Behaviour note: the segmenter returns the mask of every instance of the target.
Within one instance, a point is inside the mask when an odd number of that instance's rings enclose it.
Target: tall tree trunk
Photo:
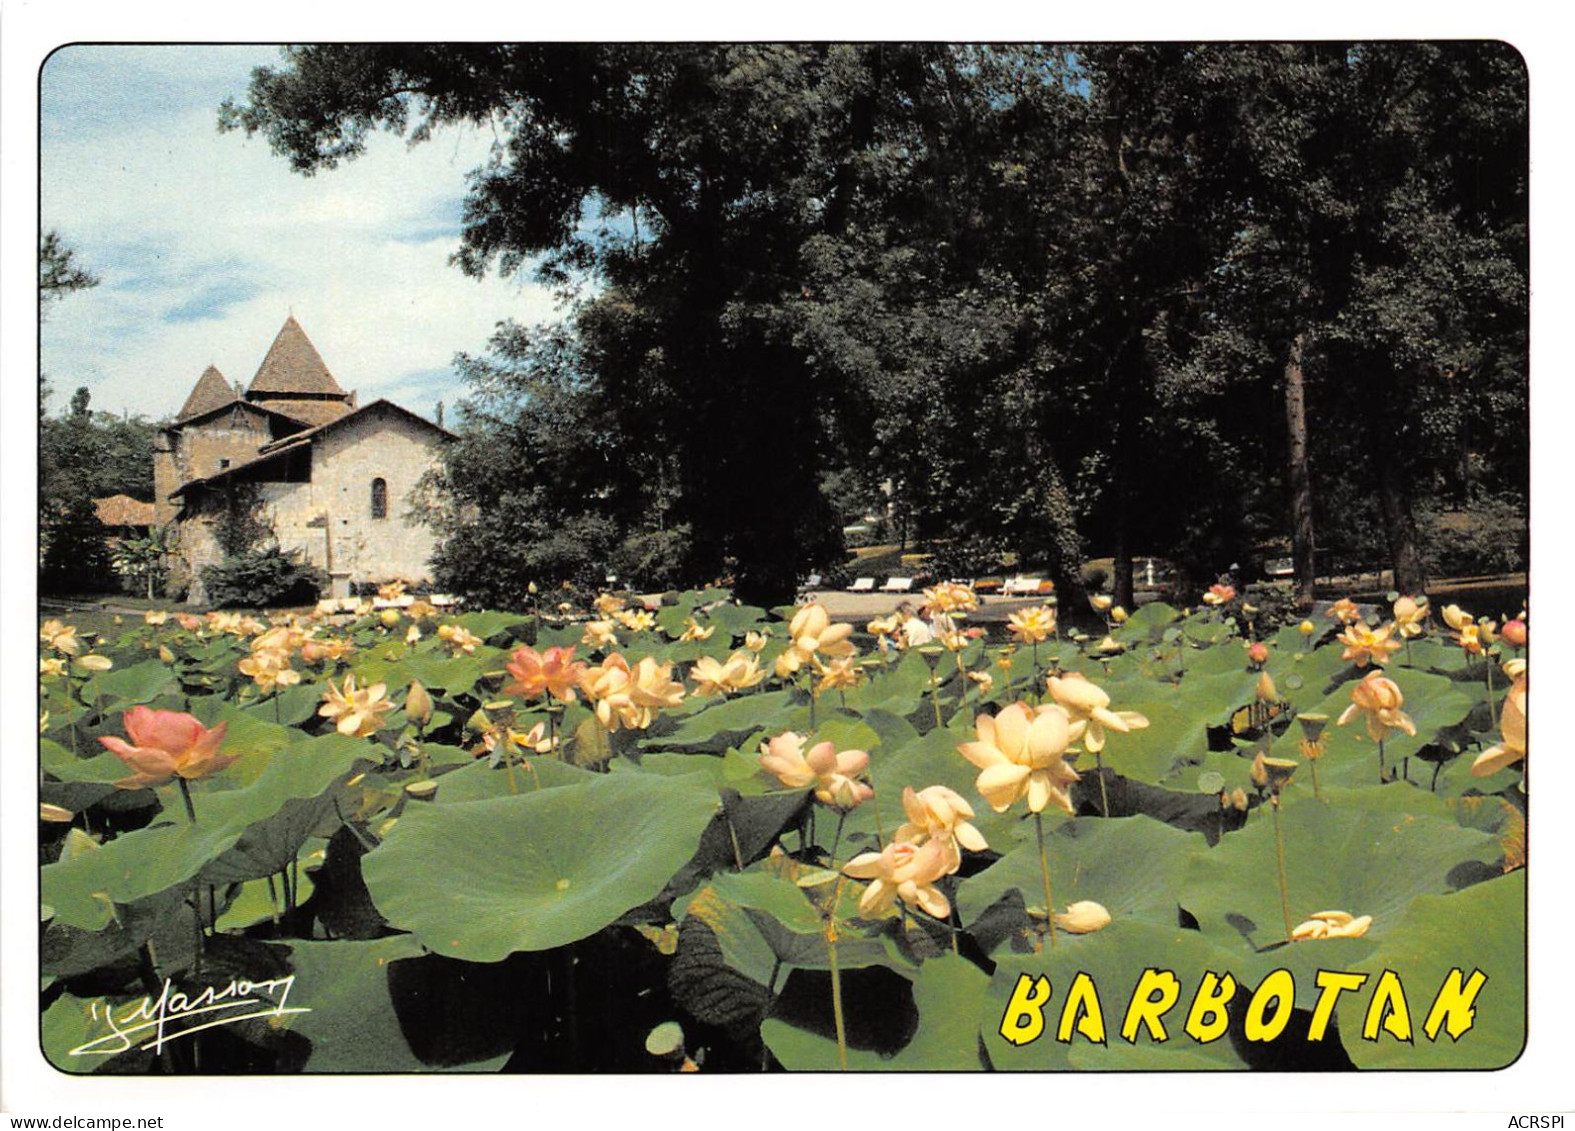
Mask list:
[[[1304,334],[1298,333],[1291,339],[1284,374],[1284,398],[1287,430],[1294,575],[1294,601],[1299,610],[1309,608],[1315,600],[1316,573],[1314,551],[1313,501],[1309,462],[1303,358]]]
[[[1419,595],[1425,591],[1427,580],[1417,542],[1416,532],[1400,461],[1380,455],[1376,458],[1379,501],[1394,577],[1394,588],[1405,595]]]

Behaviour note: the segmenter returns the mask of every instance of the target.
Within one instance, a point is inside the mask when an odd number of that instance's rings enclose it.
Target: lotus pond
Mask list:
[[[1102,607],[1109,634],[1067,635],[1049,608],[1014,615],[1010,644],[968,634],[973,594],[948,586],[926,596],[956,629],[909,649],[898,624],[835,625],[820,606],[769,610],[736,604],[725,590],[688,591],[649,611],[606,596],[591,610],[447,613],[401,597],[296,616],[150,613],[96,635],[52,619],[41,630],[40,792],[42,1049],[67,1073],[639,1072],[1498,1068],[1517,1058],[1526,1034],[1526,645],[1524,615],[1504,623],[1401,599],[1372,625],[1352,606],[1265,635],[1228,590],[1195,611],[1150,603],[1129,616]]]

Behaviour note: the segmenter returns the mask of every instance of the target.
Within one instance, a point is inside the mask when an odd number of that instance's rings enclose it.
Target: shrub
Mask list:
[[[217,607],[267,607],[312,604],[326,588],[328,580],[325,572],[302,561],[299,552],[286,553],[276,546],[229,555],[218,565],[203,568],[201,572],[210,602]]]

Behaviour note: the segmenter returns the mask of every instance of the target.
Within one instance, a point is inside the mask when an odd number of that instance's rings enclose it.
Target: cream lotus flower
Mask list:
[[[1346,646],[1340,659],[1352,661],[1358,667],[1366,667],[1370,663],[1382,666],[1401,648],[1401,641],[1391,638],[1395,628],[1394,623],[1375,630],[1362,621],[1357,621],[1347,625],[1345,630],[1336,639]]]
[[[946,896],[933,886],[946,873],[946,853],[941,841],[933,839],[921,846],[906,842],[893,842],[878,853],[866,853],[854,858],[842,870],[847,876],[871,881],[858,903],[860,916],[873,918],[887,913],[897,900],[920,909],[941,920],[949,916],[951,908]]]
[[[978,606],[976,594],[969,586],[950,582],[944,582],[923,590],[925,602],[933,612],[940,614],[949,614],[955,612],[965,613],[976,610]]]
[[[56,651],[65,655],[75,655],[81,650],[81,643],[75,626],[67,625],[56,618],[45,621],[40,627],[40,640]]]
[[[159,626],[164,624],[168,620],[169,614],[166,610],[149,610],[144,613],[144,620],[146,624],[153,626]]]
[[[1463,628],[1474,623],[1471,615],[1464,612],[1458,605],[1452,604],[1444,607],[1441,611],[1441,616],[1449,628],[1458,632]]]
[[[620,725],[630,730],[647,729],[654,720],[657,709],[677,707],[684,695],[684,685],[671,679],[672,664],[660,664],[648,655],[632,668],[620,654],[614,653],[597,666],[588,668],[580,675],[580,688],[594,704],[597,717],[609,731],[616,731]]]
[[[610,618],[625,608],[625,601],[611,594],[602,593],[592,603],[594,608],[605,618]]]
[[[1393,604],[1394,627],[1396,632],[1403,638],[1414,638],[1422,635],[1425,629],[1426,613],[1426,606],[1420,604],[1409,596],[1400,596]]]
[[[317,713],[323,717],[336,720],[335,725],[339,733],[353,737],[365,737],[373,734],[380,728],[384,715],[393,709],[394,705],[386,696],[386,684],[379,682],[364,688],[358,688],[353,674],[346,674],[341,686],[336,687],[331,680],[326,681],[323,704]]]
[[[1146,728],[1149,724],[1147,717],[1138,712],[1109,710],[1110,699],[1107,693],[1078,673],[1068,673],[1060,677],[1050,676],[1047,680],[1047,687],[1052,697],[1066,712],[1073,724],[1072,740],[1080,740],[1091,754],[1102,750],[1106,742],[1105,728],[1124,733],[1134,729]]]
[[[894,612],[891,616],[874,618],[867,623],[866,630],[872,635],[879,637],[894,635],[900,627],[901,618]]]
[[[91,653],[76,659],[76,664],[82,669],[93,672],[100,672],[110,670],[113,666],[113,661],[108,657]]]
[[[1527,758],[1526,714],[1528,686],[1526,675],[1522,674],[1515,681],[1504,701],[1500,716],[1501,741],[1478,755],[1470,769],[1471,776],[1484,777]]]
[[[747,650],[735,651],[724,663],[711,657],[701,657],[691,668],[690,675],[695,681],[697,694],[710,695],[743,690],[758,685],[767,674],[758,667],[756,657]]]
[[[873,797],[873,789],[866,783],[856,779],[867,771],[869,757],[867,752],[859,750],[836,751],[831,741],[823,741],[804,751],[805,736],[792,732],[785,732],[761,744],[761,765],[787,787],[797,789],[813,786],[816,799],[826,805],[845,810],[850,809]]]
[[[715,630],[715,626],[707,626],[703,627],[692,617],[687,619],[685,628],[679,638],[680,642],[694,642],[703,641],[711,637]]]
[[[579,676],[579,688],[593,706],[598,719],[607,730],[616,732],[625,714],[637,719],[639,714],[630,697],[631,669],[626,659],[619,653],[612,653],[603,659],[601,664],[587,667]]]
[[[1337,720],[1337,725],[1344,726],[1359,714],[1364,715],[1369,735],[1376,741],[1384,741],[1390,729],[1399,729],[1410,735],[1416,735],[1415,723],[1400,708],[1403,704],[1403,696],[1398,685],[1375,669],[1361,681],[1353,685],[1351,692],[1352,702]]]
[[[483,643],[482,639],[478,637],[460,625],[454,624],[444,624],[439,627],[437,631],[439,638],[445,640],[454,649],[456,656],[460,653],[473,654],[477,646]]]
[[[910,787],[905,787],[902,797],[903,808],[908,819],[896,832],[895,841],[922,844],[929,839],[945,843],[947,862],[945,874],[953,874],[960,868],[962,847],[975,852],[988,850],[988,844],[978,829],[969,822],[975,815],[973,808],[958,794],[946,786],[935,785],[916,792]]]
[[[829,661],[854,656],[855,648],[850,638],[854,629],[848,624],[831,624],[828,612],[819,602],[812,602],[798,609],[790,622],[789,629],[790,645],[777,659],[774,669],[779,678],[791,678],[800,668],[811,663],[817,653]]]
[[[615,619],[631,632],[641,632],[650,630],[656,625],[656,619],[654,614],[644,609],[639,610],[625,609],[615,614]]]
[[[56,677],[63,676],[67,669],[66,661],[59,658],[49,657],[51,658],[40,658],[39,677]]]
[[[1092,933],[1102,929],[1112,921],[1109,911],[1100,903],[1085,900],[1071,903],[1065,912],[1056,913],[1054,917],[1056,926],[1060,929],[1073,934],[1081,934]]]
[[[1342,938],[1358,938],[1364,936],[1373,921],[1372,916],[1353,917],[1350,913],[1343,911],[1323,911],[1314,914],[1310,919],[1292,929],[1292,940],[1297,941]]]
[[[1031,645],[1046,640],[1054,633],[1056,625],[1056,612],[1046,605],[1016,611],[1008,617],[1008,629],[1015,640],[1024,645]]]
[[[764,649],[770,635],[769,628],[764,630],[747,632],[745,636],[745,646],[749,651],[757,654]]]
[[[237,667],[244,674],[251,678],[261,692],[266,693],[297,684],[301,681],[301,674],[292,668],[289,663],[290,655],[286,651],[265,649],[256,651],[238,662]]]
[[[846,657],[832,660],[828,663],[823,663],[818,655],[812,658],[813,669],[820,679],[815,689],[816,695],[832,690],[856,688],[860,680],[862,673],[854,657]]]
[[[1111,608],[1113,601],[1112,596],[1101,594],[1095,594],[1089,596],[1089,603],[1094,611],[1102,614]]]
[[[976,718],[977,741],[959,744],[958,751],[981,770],[975,787],[996,812],[1003,812],[1019,799],[1026,797],[1030,811],[1040,813],[1053,801],[1069,814],[1075,810],[1065,789],[1080,778],[1065,757],[1072,740],[1072,724],[1066,709],[1058,704],[1043,705],[1034,712],[1021,700],[1003,709],[997,716],[981,715]]]
[[[609,620],[588,621],[581,640],[582,644],[594,648],[618,647],[619,642],[615,633],[615,627],[613,622]]]

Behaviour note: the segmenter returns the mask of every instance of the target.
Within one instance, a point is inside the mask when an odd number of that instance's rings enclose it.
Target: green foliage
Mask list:
[[[305,562],[298,552],[285,553],[277,545],[230,554],[218,565],[203,567],[201,574],[210,602],[217,607],[264,608],[312,604],[325,589],[329,580],[323,571]]]

